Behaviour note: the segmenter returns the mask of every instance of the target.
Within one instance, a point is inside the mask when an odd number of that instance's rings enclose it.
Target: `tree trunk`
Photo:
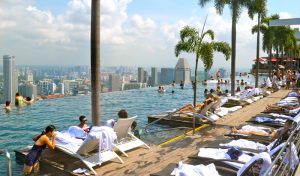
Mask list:
[[[92,1],[91,22],[91,98],[92,108],[91,106],[92,112],[91,111],[92,120],[92,124],[96,126],[100,126],[100,120],[101,122],[100,113],[100,62],[100,0],[90,0]]]
[[[256,59],[256,71],[255,75],[256,73],[255,82],[255,87],[258,88],[258,84],[259,70],[259,55],[260,39],[260,13],[258,13],[258,25],[257,40],[257,44]]]
[[[231,64],[231,95],[234,96],[235,94],[235,71],[236,53],[236,21],[237,19],[235,18],[237,11],[237,0],[234,0],[232,7],[233,8],[232,11],[232,25],[231,42],[232,47]]]
[[[196,56],[196,60],[195,71],[195,76],[194,80],[195,78],[193,85],[192,84],[194,93],[193,102],[194,109],[193,118],[193,134],[195,134],[195,121],[196,123],[195,115],[195,111],[197,100],[197,75],[198,61],[199,61],[198,56]]]

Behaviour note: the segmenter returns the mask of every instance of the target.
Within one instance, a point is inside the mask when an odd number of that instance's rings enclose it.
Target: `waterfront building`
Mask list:
[[[117,75],[110,74],[109,76],[108,87],[110,92],[115,91],[119,91],[121,87],[120,77],[121,76]]]
[[[8,101],[14,102],[15,95],[18,90],[18,75],[15,64],[15,56],[5,55],[3,57],[3,77],[4,81],[3,94],[4,95],[3,102]]]
[[[177,83],[181,83],[179,82],[184,81],[186,83],[190,83],[191,81],[191,72],[189,64],[187,60],[188,59],[183,58],[179,58],[179,59],[175,67],[175,72],[174,77],[175,75],[175,82]]]
[[[144,68],[142,67],[138,67],[138,77],[137,82],[143,83],[144,81]]]
[[[160,77],[161,81],[160,79],[160,84],[164,85],[171,84],[173,82],[174,78],[174,68],[161,68],[161,73]]]
[[[63,83],[59,83],[58,82],[57,93],[61,94],[65,94],[64,85]]]
[[[52,82],[50,79],[43,79],[45,80],[40,80],[37,85],[37,91],[38,95],[47,95],[51,94],[50,91],[51,93],[50,89]],[[52,88],[53,90],[53,87]]]
[[[37,86],[32,83],[28,83],[30,82],[23,84],[19,85],[19,93],[24,97],[29,97],[33,99],[35,99],[37,96]]]
[[[80,81],[72,80],[64,80],[64,82],[65,94],[70,95],[76,95],[78,91],[80,83],[78,82]]]
[[[156,67],[152,67],[151,70],[151,78],[150,85],[153,86],[157,86],[158,84],[158,69]]]

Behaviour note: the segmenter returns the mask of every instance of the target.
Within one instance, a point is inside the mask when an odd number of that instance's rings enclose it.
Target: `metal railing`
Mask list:
[[[273,176],[286,175],[291,175],[294,173],[291,173],[290,168],[290,162],[291,164],[290,157],[288,163],[289,164],[284,163],[284,158],[281,157],[288,156],[291,154],[292,150],[291,148],[293,143],[296,141],[295,145],[298,151],[300,144],[300,135],[298,134],[300,125],[298,124],[296,128],[294,129],[282,148],[279,152],[276,157],[273,161],[272,163],[263,175],[264,176],[268,176],[272,175]],[[281,161],[278,160],[282,159],[281,160]],[[285,154],[284,156],[282,155]],[[299,140],[297,141],[295,140]]]

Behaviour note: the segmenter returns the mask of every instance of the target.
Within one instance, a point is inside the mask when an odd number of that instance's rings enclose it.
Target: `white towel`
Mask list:
[[[233,140],[228,143],[223,144],[219,144],[220,146],[233,147],[245,148],[257,150],[263,151],[266,150],[266,146],[263,144],[256,142],[251,141],[244,139],[239,139],[237,140]]]
[[[206,165],[199,164],[201,165],[195,165],[183,164],[181,161],[178,163],[178,167],[173,170],[171,174],[171,175],[178,176],[220,176],[217,170],[216,169],[215,165],[213,163],[205,166]]]
[[[290,156],[291,161],[290,168],[291,172],[295,172],[294,171],[296,167],[299,163],[299,158],[297,152],[298,154],[296,146],[295,146],[293,142],[291,147],[292,151],[291,153],[290,152],[290,148],[288,148],[285,156],[283,161],[284,161],[285,164],[288,164],[289,162],[289,155],[288,157],[289,152],[291,155]]]

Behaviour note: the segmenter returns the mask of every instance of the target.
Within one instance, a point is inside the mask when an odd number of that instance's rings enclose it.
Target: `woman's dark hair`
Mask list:
[[[128,118],[128,114],[126,110],[123,109],[119,111],[118,114],[119,118]]]
[[[11,102],[10,101],[6,101],[5,105],[6,103],[6,106],[9,106]]]
[[[16,96],[20,96],[20,94],[18,92],[14,95]]]
[[[31,101],[32,99],[30,97],[26,97],[26,101]]]
[[[55,130],[56,129],[54,125],[50,125],[46,127],[44,131],[41,131],[43,132],[39,135],[33,138],[34,141],[36,141],[43,135],[49,132],[51,132]]]

